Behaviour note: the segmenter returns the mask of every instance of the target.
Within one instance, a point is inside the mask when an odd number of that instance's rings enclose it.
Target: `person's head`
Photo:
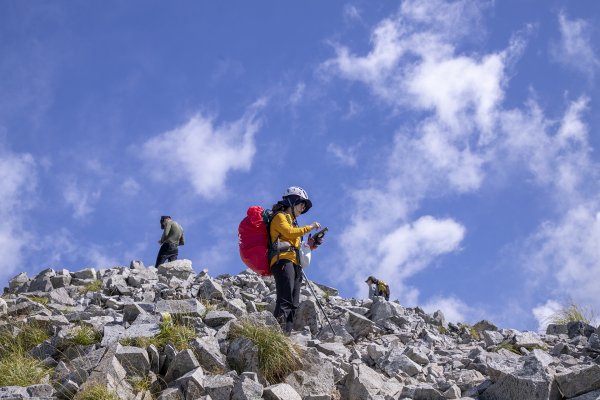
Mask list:
[[[171,217],[169,216],[161,216],[160,221],[161,229],[164,229],[167,222],[171,220]]]
[[[312,203],[304,189],[293,186],[294,187],[289,187],[283,195],[281,200],[273,206],[273,211],[287,211],[295,217],[305,213],[312,207]]]
[[[369,285],[371,285],[377,282],[377,281],[373,276],[369,276],[365,282]]]

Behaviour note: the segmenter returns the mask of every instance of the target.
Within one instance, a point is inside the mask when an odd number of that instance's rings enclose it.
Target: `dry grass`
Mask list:
[[[105,387],[101,385],[97,384],[97,385],[88,386],[86,389],[76,394],[73,400],[119,400],[119,397],[115,394],[111,392]]]
[[[96,280],[92,282],[91,282],[84,286],[79,289],[80,292],[83,293],[93,292],[97,292],[101,291],[102,287],[102,281],[100,280]]]
[[[126,338],[120,341],[121,345],[141,347],[145,348],[152,344],[153,344],[158,348],[162,348],[169,342],[173,344],[178,351],[181,351],[190,348],[189,342],[195,338],[196,338],[196,333],[194,328],[182,323],[175,323],[170,314],[164,312],[160,326],[160,331],[156,336],[152,337]]]
[[[565,304],[560,310],[550,317],[550,323],[562,325],[572,322],[580,321],[585,323],[590,324],[595,317],[595,313],[592,309],[586,308],[574,303],[575,302],[570,302],[569,304]]]
[[[87,325],[81,325],[73,329],[71,333],[68,338],[69,342],[74,345],[83,345],[85,346],[101,342],[102,338],[102,333],[98,331],[91,326]]]
[[[37,296],[28,296],[28,297],[30,300],[43,305],[47,305],[49,303],[49,299],[45,297]]]
[[[244,337],[250,340],[257,346],[259,354],[259,365],[261,374],[271,383],[282,382],[287,375],[301,367],[300,354],[300,349],[287,337],[279,331],[265,325],[253,323],[249,321],[241,321],[241,323],[233,326],[230,335],[231,340],[237,337]]]

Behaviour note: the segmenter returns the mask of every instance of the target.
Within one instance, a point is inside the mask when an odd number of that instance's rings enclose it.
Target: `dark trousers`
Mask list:
[[[160,248],[158,253],[157,258],[155,265],[156,268],[167,261],[173,261],[177,259],[178,255],[178,245],[166,242],[162,244]]]
[[[282,259],[273,266],[271,270],[276,282],[276,306],[274,312],[275,318],[283,325],[286,332],[290,332],[292,330],[295,313],[299,305],[300,294],[302,278],[302,272],[301,267],[296,265],[287,259]]]

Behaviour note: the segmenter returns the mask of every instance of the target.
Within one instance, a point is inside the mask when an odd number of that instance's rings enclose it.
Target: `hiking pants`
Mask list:
[[[276,306],[274,312],[275,317],[281,324],[285,323],[284,330],[289,333],[292,329],[295,313],[299,305],[300,294],[302,278],[302,270],[300,266],[296,265],[287,259],[282,259],[272,266],[272,273],[275,279],[276,285]]]
[[[160,248],[158,253],[157,258],[155,265],[156,268],[167,261],[173,261],[177,259],[178,255],[178,246],[179,245],[167,242],[162,244]]]

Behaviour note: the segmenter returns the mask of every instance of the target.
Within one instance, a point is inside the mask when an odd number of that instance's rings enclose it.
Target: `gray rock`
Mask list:
[[[67,290],[63,286],[53,290],[49,292],[48,297],[51,303],[54,303],[69,306],[74,306],[77,304],[69,294]]]
[[[383,385],[383,381],[382,376],[364,364],[360,364],[357,366],[353,366],[347,376],[343,387],[342,398],[349,400],[374,400],[379,397],[376,397]]]
[[[91,280],[96,280],[97,278],[97,274],[95,269],[93,268],[87,268],[77,272],[72,272],[71,275],[74,278],[84,280],[88,279]]]
[[[375,324],[367,318],[351,311],[347,311],[348,315],[348,321],[346,325],[347,331],[357,340],[366,337],[370,334],[375,332]]]
[[[136,303],[132,303],[128,304],[123,305],[123,320],[124,322],[133,323],[140,314],[146,314],[146,311]]]
[[[397,342],[393,342],[389,351],[380,361],[379,366],[388,376],[393,377],[398,371],[402,371],[410,376],[414,376],[422,371],[422,367],[407,356],[404,352],[404,348]]]
[[[417,386],[411,386],[413,385],[403,387],[401,394],[401,398],[409,398],[415,400],[445,400],[445,397],[436,389],[432,385],[428,384],[422,384]]]
[[[538,362],[526,362],[523,366],[503,375],[492,385],[483,392],[480,397],[481,400],[507,400],[511,399],[530,400],[546,399],[551,400],[559,400],[562,398],[556,384],[553,379]]]
[[[205,306],[195,299],[187,299],[183,300],[161,300],[156,303],[155,311],[158,313],[163,313],[167,312],[175,316],[183,316],[200,317],[204,314],[206,309]]]
[[[295,390],[303,399],[308,398],[314,399],[319,398],[326,398],[331,397],[335,386],[333,366],[331,362],[326,359],[314,348],[308,348],[303,353],[302,363],[303,365],[302,369],[291,373],[286,377],[285,382],[292,386]]]
[[[105,347],[101,347],[101,348],[94,350],[89,353],[76,358],[71,361],[70,365],[76,369],[83,370],[89,372],[93,370],[99,364],[107,350]]]
[[[461,397],[461,391],[460,389],[457,385],[453,384],[445,391],[444,391],[443,395],[445,399],[460,399]]]
[[[170,382],[181,377],[191,371],[201,367],[193,353],[190,349],[179,352],[171,362],[168,368],[168,370],[165,376],[165,381]]]
[[[161,392],[157,399],[158,400],[184,400],[184,396],[182,392],[177,388],[169,388]]]
[[[263,391],[263,385],[257,381],[252,379],[246,378],[242,376],[242,378],[236,382],[233,389],[232,394],[231,400],[258,400],[262,399]]]
[[[595,390],[600,389],[600,365],[596,364],[592,364],[590,365],[573,367],[570,371],[557,374],[555,377],[559,387],[564,396],[568,398],[577,396]]]
[[[230,312],[238,318],[245,316],[248,313],[246,305],[243,300],[242,300],[238,298],[233,298],[235,299],[226,299],[225,302],[227,310],[228,311]]]
[[[211,279],[204,279],[200,284],[198,290],[198,297],[204,299],[208,300],[217,299],[221,300],[225,298],[222,287],[219,283]]]
[[[130,263],[130,269],[140,270],[144,270],[145,268],[143,262],[139,260],[132,260]]]
[[[192,348],[201,366],[208,371],[215,372],[224,371],[228,369],[225,356],[221,353],[218,340],[214,337],[210,336],[204,336],[194,339],[191,343]]]
[[[426,353],[421,349],[417,347],[408,347],[404,354],[413,361],[420,365],[424,366],[428,364],[429,364],[429,359]]]
[[[491,331],[497,331],[498,329],[494,324],[486,320],[482,320],[474,324],[472,328],[479,333],[481,333],[486,330]]]
[[[187,280],[190,276],[194,275],[192,264],[190,260],[183,259],[165,263],[157,267],[157,271],[159,276],[163,276],[170,280],[172,277],[183,280]]]
[[[160,369],[160,357],[159,352],[157,348],[154,344],[152,344],[146,348],[149,357],[150,363],[150,368],[153,373],[158,374]]]
[[[496,331],[484,330],[486,331],[483,331],[481,335],[482,335],[485,342],[485,345],[488,347],[496,346],[503,342],[504,338],[504,337],[500,332]]]
[[[234,315],[227,311],[209,311],[203,319],[207,326],[215,328],[219,327],[232,320],[237,319]]]
[[[549,324],[546,330],[546,334],[551,335],[553,335],[568,334],[567,324]]]
[[[301,302],[296,312],[294,319],[294,329],[299,330],[306,326],[308,326],[312,334],[316,334],[318,332],[320,325],[322,325],[321,315],[316,302],[312,299],[308,299],[308,300]]]
[[[349,359],[351,353],[349,349],[341,343],[331,342],[333,343],[320,343],[316,344],[316,349],[322,353],[330,356],[334,356],[336,359],[340,359],[347,360]]]
[[[596,391],[591,392],[575,397],[574,397],[569,400],[600,400],[600,390],[598,390]]]
[[[20,288],[21,288],[29,283],[29,279],[26,273],[25,272],[21,272],[10,280],[9,285],[9,291],[13,293],[14,293],[18,292]]]
[[[205,377],[204,384],[204,388],[207,395],[213,400],[229,400],[235,383],[233,378],[229,376],[223,375],[214,375]]]
[[[204,372],[200,366],[190,371],[176,380],[174,381],[174,385],[179,386],[185,394],[186,399],[197,399],[205,393],[204,384]]]
[[[284,383],[274,385],[270,386],[264,389],[263,397],[267,400],[302,400],[302,398],[296,391],[293,387],[288,384]]]
[[[69,286],[71,283],[72,278],[71,278],[70,274],[66,274],[68,275],[58,275],[51,277],[50,278],[51,283],[54,288],[61,288]]]
[[[592,326],[582,321],[572,321],[567,324],[567,333],[570,339],[579,336],[583,336],[588,337],[595,332],[595,328]]]
[[[146,350],[138,347],[128,346],[119,346],[117,349],[116,356],[119,361],[125,370],[128,376],[139,376],[144,377],[150,369],[150,360]]]
[[[53,288],[51,280],[51,277],[55,276],[54,270],[50,269],[46,269],[36,276],[32,281],[28,290],[31,292],[37,291],[48,292],[52,290]]]
[[[8,309],[8,307],[6,302],[4,299],[0,298],[0,315],[3,315],[7,313]]]
[[[243,337],[237,337],[230,342],[227,354],[227,363],[233,368],[240,371],[246,371],[258,373],[260,372],[259,355],[258,348],[250,339]]]
[[[513,343],[518,347],[523,347],[544,346],[544,343],[536,333],[532,332],[525,332],[521,333],[517,333],[513,339]]]

